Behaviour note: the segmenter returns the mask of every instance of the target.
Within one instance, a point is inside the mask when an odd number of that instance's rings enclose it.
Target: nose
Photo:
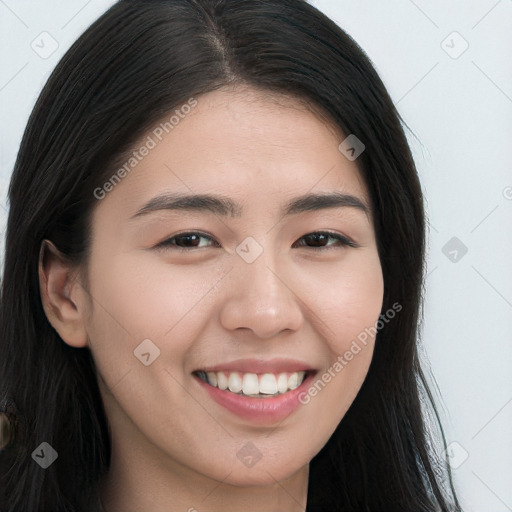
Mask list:
[[[250,329],[254,335],[262,339],[272,338],[287,330],[298,331],[304,322],[303,307],[299,291],[294,289],[291,273],[276,269],[275,258],[266,257],[267,250],[253,263],[247,263],[241,259],[236,262],[236,267],[231,273],[230,280],[226,284],[226,297],[220,315],[220,321],[224,328],[231,331],[239,329]]]

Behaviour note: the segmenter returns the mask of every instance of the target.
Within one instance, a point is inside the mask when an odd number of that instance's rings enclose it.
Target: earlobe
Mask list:
[[[83,287],[76,277],[71,264],[52,242],[46,239],[41,243],[38,265],[40,292],[43,308],[50,324],[52,325],[64,342],[73,347],[80,348],[87,346],[87,334],[84,323],[85,317],[85,304]]]

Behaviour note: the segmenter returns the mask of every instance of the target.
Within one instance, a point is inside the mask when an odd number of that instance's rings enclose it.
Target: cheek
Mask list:
[[[302,295],[307,298],[307,303],[311,309],[325,323],[322,332],[327,340],[332,351],[339,354],[350,346],[350,341],[377,322],[382,307],[384,287],[382,272],[379,259],[375,250],[365,252],[352,252],[347,258],[342,261],[319,267],[317,271],[313,268],[301,282]]]
[[[347,259],[344,265],[338,265],[322,275],[309,276],[322,286],[310,287],[311,291],[308,297],[309,304],[318,319],[317,328],[322,332],[330,353],[330,363],[318,373],[302,398],[303,404],[316,403],[313,407],[318,407],[318,418],[325,423],[325,427],[333,431],[348,409],[356,396],[367,374],[372,358],[376,333],[376,326],[382,307],[384,286],[380,262],[376,253],[366,253],[357,258]],[[321,411],[331,411],[330,415],[321,414]]]
[[[151,340],[152,355],[158,353],[155,366],[164,366],[173,371],[181,371],[192,340],[200,338],[201,316],[207,315],[208,296],[215,285],[227,272],[220,266],[205,265],[200,270],[191,266],[172,266],[155,257],[154,262],[147,257],[141,258],[139,253],[109,256],[109,266],[104,265],[105,258],[98,257],[90,263],[91,291],[94,313],[88,328],[91,347],[100,373],[108,385],[114,385],[130,371],[141,366],[134,353],[144,340]]]
[[[108,271],[97,269],[95,281],[94,296],[98,298],[97,302],[103,301],[105,313],[130,335],[136,339],[152,338],[161,339],[169,335],[178,323],[202,301],[222,274],[222,269],[207,265],[200,269],[189,266],[171,266],[155,258],[154,262],[149,258],[141,258],[136,255],[123,255],[113,261]]]

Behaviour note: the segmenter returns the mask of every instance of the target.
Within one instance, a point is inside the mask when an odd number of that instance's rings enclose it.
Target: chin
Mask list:
[[[285,481],[304,468],[307,462],[300,463],[293,461],[288,462],[281,460],[274,463],[265,463],[263,458],[251,467],[246,467],[237,459],[233,464],[222,469],[216,479],[222,481],[224,484],[236,487],[267,487]],[[227,473],[231,474],[226,478]]]

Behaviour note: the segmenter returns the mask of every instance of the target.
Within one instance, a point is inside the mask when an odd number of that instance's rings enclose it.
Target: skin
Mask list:
[[[322,375],[366,328],[375,324],[382,308],[383,279],[371,217],[353,207],[336,207],[281,217],[280,210],[289,200],[306,193],[340,192],[352,194],[369,206],[369,196],[355,161],[350,161],[337,149],[345,135],[296,100],[241,87],[221,90],[198,97],[198,105],[97,205],[93,213],[91,255],[86,269],[72,269],[50,243],[43,248],[40,260],[41,297],[48,318],[65,343],[75,347],[89,347],[97,364],[100,387],[112,435],[112,465],[100,487],[106,512],[157,511],[303,511],[306,506],[309,463],[328,440],[360,389],[372,358],[374,339],[369,338],[366,346],[314,397],[276,425],[242,419],[213,401],[191,373],[198,368],[245,358],[268,359],[287,356],[308,363]],[[149,200],[164,191],[219,194],[241,203],[243,215],[234,217],[195,211],[160,211],[130,219]],[[320,243],[329,247],[320,251],[302,239],[306,234],[324,230],[340,233],[359,245],[347,248],[329,237]],[[201,247],[182,238],[183,252],[171,246],[157,251],[154,246],[176,234],[190,231],[206,233],[214,239],[200,238]],[[146,367],[134,355],[134,349],[146,338],[157,346],[161,355]],[[238,255],[237,245],[251,235],[264,251],[250,264]],[[262,458],[250,468],[241,463],[236,453],[250,441],[258,448]]]

